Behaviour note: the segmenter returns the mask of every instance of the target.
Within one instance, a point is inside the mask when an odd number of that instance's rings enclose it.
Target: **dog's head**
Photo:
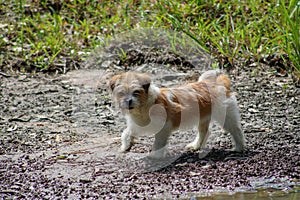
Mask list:
[[[141,73],[130,72],[126,72],[119,75],[116,75],[111,78],[109,82],[109,86],[112,91],[113,95],[113,98],[117,106],[124,111],[134,112],[132,111],[137,110],[138,110],[142,108],[142,106],[146,105],[148,98],[148,93],[151,82],[151,79],[149,75]]]

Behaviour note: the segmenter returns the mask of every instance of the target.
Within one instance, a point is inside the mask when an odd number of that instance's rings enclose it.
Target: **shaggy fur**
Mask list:
[[[198,127],[198,133],[194,141],[187,145],[186,148],[192,150],[197,150],[204,147],[209,134],[209,125],[212,120],[216,121],[226,130],[231,133],[235,151],[243,151],[245,146],[244,136],[241,127],[239,109],[234,95],[230,90],[230,81],[227,76],[218,71],[212,70],[202,74],[197,82],[191,83],[173,88],[159,88],[152,84],[150,76],[146,74],[133,72],[128,72],[118,75],[113,76],[110,80],[109,84],[113,94],[113,99],[116,104],[122,111],[127,121],[127,127],[123,132],[121,138],[122,145],[120,150],[123,152],[129,150],[134,143],[133,139],[137,136],[151,134],[155,135],[155,139],[152,150],[154,157],[163,157],[165,153],[165,148],[168,139],[172,132],[176,130]]]

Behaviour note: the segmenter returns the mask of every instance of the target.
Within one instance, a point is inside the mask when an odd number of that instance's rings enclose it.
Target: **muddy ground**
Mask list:
[[[232,81],[232,86],[237,95],[241,113],[243,129],[247,140],[247,150],[243,153],[231,152],[230,136],[215,125],[206,151],[186,152],[183,147],[194,138],[195,130],[177,132],[171,137],[169,146],[170,157],[164,161],[155,162],[146,158],[154,138],[142,136],[128,154],[118,154],[120,133],[126,126],[119,112],[114,109],[108,92],[104,86],[109,76],[117,72],[123,71],[127,61],[121,60],[113,68],[103,67],[75,70],[63,75],[56,75],[1,72],[0,133],[0,199],[56,199],[139,198],[143,199],[164,198],[187,198],[208,195],[211,191],[229,192],[252,191],[262,187],[270,187],[287,192],[293,190],[299,182],[300,170],[299,160],[300,148],[300,108],[299,104],[300,90],[293,83],[290,77],[279,74],[275,69],[262,64],[255,67],[233,69],[228,72]],[[170,54],[168,59],[159,62],[140,64],[138,69],[152,74],[157,85],[167,87],[194,80],[206,69],[196,68],[179,58],[173,59],[174,55]],[[133,56],[141,57],[134,52]],[[137,61],[133,59],[127,62]]]

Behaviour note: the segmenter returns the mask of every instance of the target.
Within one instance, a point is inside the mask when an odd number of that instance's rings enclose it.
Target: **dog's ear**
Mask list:
[[[142,86],[144,90],[146,94],[147,92],[148,94],[148,88],[149,90],[150,83],[148,83],[143,85]]]
[[[147,74],[139,74],[139,81],[143,88],[146,94],[147,92],[148,94],[148,90],[150,86],[151,82],[151,77]]]
[[[112,77],[111,77],[109,81],[109,86],[111,90],[112,92],[116,86],[116,82],[121,78],[121,75],[116,75]]]

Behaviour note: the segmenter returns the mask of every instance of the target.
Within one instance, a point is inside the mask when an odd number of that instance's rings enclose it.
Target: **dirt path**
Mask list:
[[[140,138],[129,154],[118,154],[120,132],[126,127],[118,112],[114,111],[108,94],[102,85],[109,75],[101,69],[73,71],[65,75],[53,77],[39,75],[34,77],[27,74],[6,77],[1,74],[0,129],[0,198],[49,198],[66,198],[70,199],[89,198],[180,198],[203,195],[210,191],[250,191],[260,187],[268,186],[287,191],[292,190],[299,182],[300,168],[299,163],[300,145],[299,104],[300,90],[293,85],[288,77],[277,76],[271,69],[246,71],[242,70],[230,72],[241,110],[243,127],[247,140],[247,150],[244,154],[230,153],[231,144],[229,134],[222,134],[219,128],[213,127],[214,133],[209,140],[210,151],[206,152],[186,152],[183,148],[193,137],[194,131],[176,133],[171,139],[169,147],[174,154],[168,161],[159,163],[149,163],[145,157],[150,149],[152,138]],[[201,71],[196,69],[162,70],[156,78],[156,84],[167,86],[188,80],[197,78]],[[141,70],[148,71],[154,69],[145,67]]]

